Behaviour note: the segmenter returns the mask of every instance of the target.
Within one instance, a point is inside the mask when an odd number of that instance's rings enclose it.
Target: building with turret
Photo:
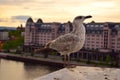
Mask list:
[[[85,43],[83,48],[89,50],[95,50],[99,51],[98,50],[102,52],[109,52],[113,51],[116,52],[120,52],[120,23],[104,22],[106,23],[95,23],[93,20],[93,22],[85,24],[84,23],[86,30],[86,38]],[[31,19],[33,18],[29,18],[26,23],[25,32],[25,38],[24,45],[28,46],[32,45],[43,46],[48,42],[56,38],[61,35],[68,33],[72,31],[73,27],[71,22],[65,23],[51,22],[53,23],[45,23],[41,20],[43,19],[38,19],[37,22],[35,22]]]
[[[24,31],[25,29],[22,25],[22,24],[15,29],[18,30]]]
[[[56,38],[61,35],[65,34],[71,31],[72,30],[72,26],[70,22],[66,23],[62,23],[64,24],[56,22],[50,23],[45,23],[41,20],[43,19],[38,19],[37,22],[35,22],[31,19],[33,18],[29,18],[26,23],[25,32],[25,38],[24,45],[27,46],[33,45],[36,46],[43,46],[48,42]]]
[[[105,61],[109,55],[110,56],[111,56],[113,63],[116,61],[116,64],[120,64],[120,31],[120,23],[107,22],[103,23],[97,23],[93,21],[93,22],[85,24],[84,23],[86,30],[86,36],[85,43],[82,50],[89,51],[91,52],[82,52],[80,55],[78,51],[77,54],[78,52],[77,56],[81,58],[79,59],[88,59],[88,62],[91,58],[91,60],[95,60],[99,61],[101,60]],[[41,20],[43,19],[38,19],[37,22],[35,22],[31,19],[33,18],[29,18],[26,23],[25,32],[24,47],[27,48],[28,46],[29,50],[34,50],[32,49],[39,48],[45,46],[46,43],[52,40],[53,40],[61,35],[63,35],[72,31],[73,27],[71,22],[63,23],[54,22],[50,23],[45,23]],[[99,53],[94,53],[97,51],[99,51]],[[91,51],[94,51],[92,54]],[[112,59],[114,59],[114,61],[113,61]]]

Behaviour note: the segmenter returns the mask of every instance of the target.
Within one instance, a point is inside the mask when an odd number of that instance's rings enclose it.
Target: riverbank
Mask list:
[[[25,62],[28,62],[33,63],[46,65],[59,67],[63,67],[63,63],[59,61],[60,62],[51,60],[41,58],[37,58],[28,56],[23,56],[17,55],[6,53],[0,53],[0,58],[8,59],[13,60]]]
[[[28,62],[33,63],[46,65],[51,66],[63,68],[64,67],[64,63],[61,59],[57,59],[43,58],[37,57],[27,56],[23,56],[14,54],[6,53],[0,53],[0,58],[8,59],[13,60],[25,62]],[[74,65],[78,65],[85,66],[86,64],[76,62],[72,62],[69,64]]]
[[[13,60],[11,60],[0,58],[0,80],[32,80],[37,77],[40,76],[38,77],[46,75],[52,72],[59,70],[60,68],[55,67],[51,66],[44,65],[31,63],[27,62],[26,63],[24,62]]]

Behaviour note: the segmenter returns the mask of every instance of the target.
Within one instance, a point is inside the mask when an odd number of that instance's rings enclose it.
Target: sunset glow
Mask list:
[[[85,21],[88,22],[89,22],[93,20],[97,22],[120,22],[120,10],[119,3],[120,5],[120,0],[99,0],[101,1],[95,0],[58,0],[60,1],[56,0],[0,0],[0,26],[11,26],[16,27],[21,24],[25,25],[25,21],[30,17],[32,17],[34,20],[35,21],[39,18],[40,18],[45,22],[59,22],[63,23],[69,21],[71,21],[72,22],[74,17],[78,15],[92,15],[93,17],[92,19],[88,20]]]

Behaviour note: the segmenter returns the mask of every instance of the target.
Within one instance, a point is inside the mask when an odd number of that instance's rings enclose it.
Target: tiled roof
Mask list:
[[[30,18],[32,17],[28,18],[27,22],[33,22],[32,18]]]

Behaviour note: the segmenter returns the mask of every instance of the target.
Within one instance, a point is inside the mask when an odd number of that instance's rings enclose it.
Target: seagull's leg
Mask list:
[[[68,66],[70,66],[70,55],[68,55]]]
[[[66,67],[66,55],[64,55],[64,67]]]
[[[77,66],[75,64],[74,66],[71,62],[70,64],[70,55],[67,55],[68,59],[68,65],[67,63],[68,68],[73,68]]]
[[[67,65],[66,63],[67,68],[71,68],[70,59],[70,55],[67,55]]]

